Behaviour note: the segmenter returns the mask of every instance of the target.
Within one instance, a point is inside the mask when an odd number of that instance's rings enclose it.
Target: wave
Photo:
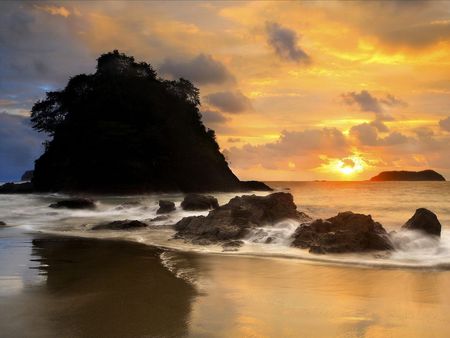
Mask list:
[[[208,212],[187,212],[178,207],[183,195],[175,195],[119,196],[100,197],[96,210],[49,210],[48,205],[62,196],[58,195],[23,195],[12,198],[0,198],[0,213],[7,224],[29,231],[71,236],[86,237],[102,239],[117,239],[137,242],[170,250],[219,255],[251,256],[278,259],[297,259],[307,262],[325,264],[350,265],[364,267],[437,269],[446,270],[450,269],[450,231],[444,228],[440,240],[433,239],[413,231],[401,231],[392,234],[395,251],[387,253],[333,254],[321,255],[311,254],[306,250],[291,247],[292,236],[299,223],[288,220],[268,226],[253,229],[244,240],[244,244],[238,251],[224,252],[222,247],[218,245],[200,246],[173,239],[174,231],[170,226],[182,218],[188,216],[204,214]],[[145,221],[150,224],[149,228],[130,231],[91,230],[92,224],[119,219],[135,219]],[[160,198],[168,198],[176,202],[177,210],[169,215],[168,219],[152,222],[148,221],[156,216],[157,202]],[[232,194],[217,195],[222,203],[227,201]],[[165,253],[162,258],[168,265],[168,259]]]

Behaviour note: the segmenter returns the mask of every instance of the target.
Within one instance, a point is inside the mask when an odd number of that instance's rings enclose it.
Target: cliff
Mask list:
[[[370,181],[445,181],[444,177],[435,171],[431,170],[426,170],[417,172],[411,171],[388,171],[382,172],[376,176],[372,177]]]

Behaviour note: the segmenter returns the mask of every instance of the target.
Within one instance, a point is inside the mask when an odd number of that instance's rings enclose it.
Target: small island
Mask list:
[[[45,153],[35,161],[35,168],[21,178],[28,183],[3,185],[0,189],[0,193],[63,192],[138,193],[168,191],[193,192],[210,191],[271,191],[270,187],[259,181],[240,181],[231,170],[217,143],[214,130],[204,127],[200,110],[200,92],[189,80],[181,78],[177,80],[167,80],[160,78],[149,63],[136,62],[134,58],[116,51],[102,54],[98,59],[96,72],[92,74],[82,74],[72,77],[63,90],[48,92],[46,98],[35,103],[32,109],[31,122],[34,129],[47,134],[50,138],[45,145]]]
[[[371,178],[370,181],[446,181],[446,179],[440,174],[433,170],[425,170],[421,171],[385,171]]]

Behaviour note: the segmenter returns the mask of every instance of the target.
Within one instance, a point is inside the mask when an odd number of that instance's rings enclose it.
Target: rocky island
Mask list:
[[[372,181],[445,181],[445,178],[440,174],[433,170],[426,170],[417,172],[411,171],[385,171],[375,176],[370,179]]]
[[[82,74],[72,77],[63,90],[48,92],[46,98],[33,105],[31,119],[33,128],[50,136],[43,155],[36,160],[31,185],[5,185],[0,188],[1,193],[22,192],[65,192],[134,193],[168,191],[190,192],[272,190],[262,182],[251,181],[247,182],[239,180],[230,169],[216,141],[214,131],[205,127],[199,110],[200,102],[199,90],[188,80],[181,78],[177,80],[166,80],[159,77],[150,64],[143,62],[136,62],[134,58],[121,53],[116,50],[99,56],[96,72],[88,75]]]

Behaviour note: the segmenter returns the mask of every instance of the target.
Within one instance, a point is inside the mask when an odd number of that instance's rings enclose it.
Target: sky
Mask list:
[[[28,119],[33,102],[45,96],[45,91],[63,89],[70,76],[95,72],[96,58],[102,53],[116,49],[150,63],[163,78],[189,78],[200,89],[204,124],[216,131],[218,142],[232,169],[241,179],[280,180],[366,180],[383,170],[413,170],[434,169],[450,179],[450,2],[434,1],[318,1],[312,2],[182,1],[178,2],[102,1],[1,1],[0,6],[0,181],[15,179],[33,166],[33,161],[42,153],[45,136],[31,130]]]

